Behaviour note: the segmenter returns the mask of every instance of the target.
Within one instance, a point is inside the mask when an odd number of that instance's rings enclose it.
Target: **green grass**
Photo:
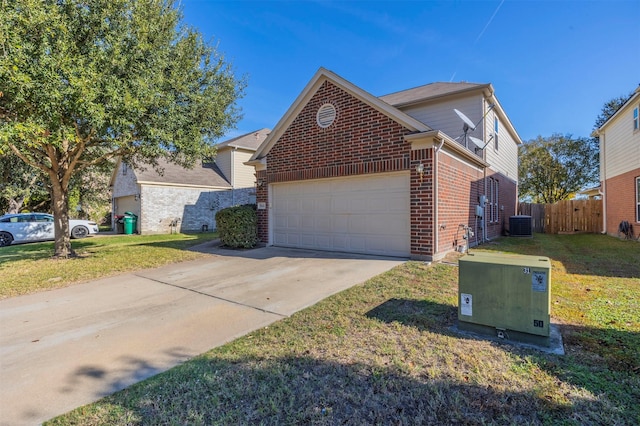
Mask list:
[[[184,249],[218,237],[215,233],[191,234],[133,235],[120,235],[91,237],[80,240],[72,240],[72,246],[79,257],[64,260],[51,258],[54,252],[54,242],[49,242],[14,245],[0,248],[0,299],[46,290],[63,287],[72,284],[124,272],[159,266],[170,263],[196,259],[204,255]]]
[[[379,424],[491,424],[630,425],[640,423],[640,312],[638,301],[640,245],[598,235],[537,235],[532,239],[505,239],[481,247],[490,250],[551,256],[552,260],[552,318],[561,324],[566,352],[564,356],[545,354],[535,350],[457,335],[452,329],[457,315],[457,267],[449,265],[430,266],[411,261],[274,324],[211,351],[155,377],[50,421],[49,425],[126,425],[149,424],[203,425],[252,424],[292,425]]]

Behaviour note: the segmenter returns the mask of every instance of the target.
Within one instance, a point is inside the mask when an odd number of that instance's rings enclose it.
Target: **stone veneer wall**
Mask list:
[[[170,225],[172,220],[180,218],[179,231],[201,231],[203,225],[207,225],[209,231],[216,229],[215,214],[221,209],[233,206],[251,203],[255,202],[255,188],[246,188],[231,190],[208,190],[195,188],[151,186],[144,185],[142,191],[142,203],[139,227],[141,233],[145,234],[162,233],[167,233],[171,231]]]

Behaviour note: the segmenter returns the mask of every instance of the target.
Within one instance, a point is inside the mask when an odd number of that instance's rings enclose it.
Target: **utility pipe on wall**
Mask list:
[[[439,234],[440,230],[438,210],[438,178],[437,173],[439,152],[445,142],[444,138],[441,138],[440,144],[434,151],[433,165],[434,205],[434,246],[433,255],[435,256],[439,249]]]

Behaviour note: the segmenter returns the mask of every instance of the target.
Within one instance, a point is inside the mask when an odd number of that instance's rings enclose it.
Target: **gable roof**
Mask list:
[[[615,118],[621,114],[623,110],[627,110],[627,108],[633,105],[636,100],[640,99],[640,85],[638,85],[631,97],[627,101],[610,117],[597,129],[592,132],[592,136],[599,136],[606,126],[608,126]]]
[[[159,168],[163,170],[162,174],[158,173],[151,165],[145,165],[144,168],[140,167],[135,168],[134,171],[138,184],[155,184],[181,186],[208,187],[214,188],[231,189],[230,183],[225,179],[223,174],[215,163],[196,163],[192,169],[188,169],[176,164],[171,163],[163,159],[158,159]]]
[[[247,163],[251,163],[264,157],[282,135],[319,88],[325,81],[329,81],[341,89],[407,128],[413,131],[420,132],[433,130],[428,126],[351,83],[331,71],[321,67],[318,70],[274,128]]]
[[[433,83],[381,96],[380,99],[396,107],[404,106],[445,96],[471,91],[489,89],[492,84],[481,84],[462,82],[436,82]]]
[[[258,130],[239,136],[218,144],[216,146],[218,150],[230,147],[231,148],[236,148],[254,151],[258,148],[272,130],[265,128],[262,129]]]

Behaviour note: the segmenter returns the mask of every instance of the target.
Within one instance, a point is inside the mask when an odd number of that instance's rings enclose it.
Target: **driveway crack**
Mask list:
[[[272,311],[240,302],[213,295],[197,290],[175,284],[137,274],[132,274],[138,277],[156,282],[165,285],[188,291],[211,298],[244,307],[260,311],[265,313],[272,314],[278,316],[282,318],[286,318],[289,316],[283,314]]]

